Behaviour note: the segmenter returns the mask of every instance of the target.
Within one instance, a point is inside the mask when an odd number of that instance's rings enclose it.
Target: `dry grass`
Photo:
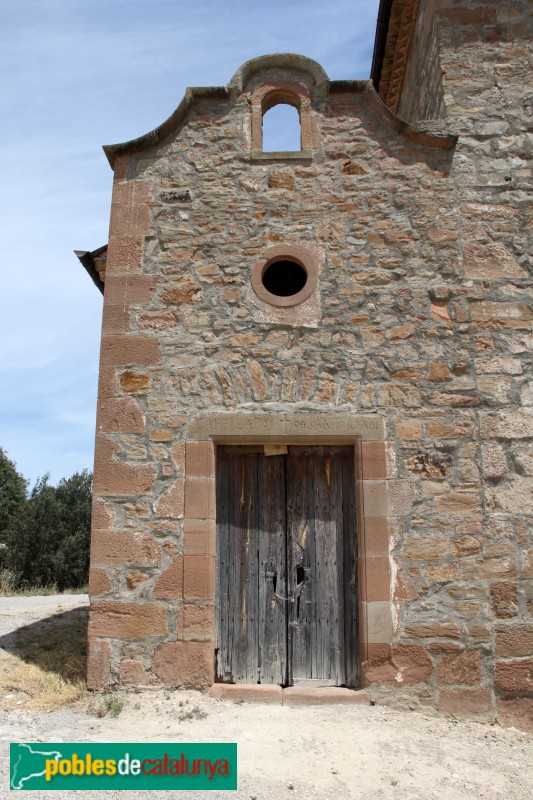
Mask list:
[[[52,584],[47,586],[32,586],[26,585],[20,586],[17,574],[3,567],[0,571],[0,596],[25,596],[48,595],[75,594],[85,594],[89,591],[87,585],[78,588],[66,589],[60,592],[56,585]]]
[[[18,630],[9,638],[4,651],[0,651],[0,708],[22,708],[38,710],[53,710],[70,703],[80,700],[86,696],[85,678],[86,652],[87,609],[79,608],[34,623]]]

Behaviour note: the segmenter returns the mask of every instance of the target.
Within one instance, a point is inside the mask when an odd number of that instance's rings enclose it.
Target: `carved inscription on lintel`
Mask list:
[[[384,440],[384,424],[383,417],[376,415],[366,415],[347,412],[334,412],[296,411],[242,412],[205,412],[200,414],[191,421],[189,428],[189,438],[199,440],[213,439],[217,440],[232,439],[248,441],[289,439],[295,441],[308,441],[317,439],[353,440],[358,437],[364,440]]]

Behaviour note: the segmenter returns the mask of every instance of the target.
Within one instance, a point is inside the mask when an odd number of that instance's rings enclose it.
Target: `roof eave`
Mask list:
[[[380,0],[377,22],[370,77],[377,92],[379,92],[379,87],[387,38],[390,17],[393,0]]]
[[[94,259],[106,250],[107,250],[107,244],[94,251],[74,251],[76,256],[91,278],[96,287],[97,287],[103,296],[104,293],[104,283],[100,277],[95,265]]]

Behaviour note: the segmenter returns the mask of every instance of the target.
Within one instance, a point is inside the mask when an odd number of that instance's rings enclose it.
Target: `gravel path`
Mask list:
[[[530,800],[533,796],[533,737],[515,730],[455,721],[422,714],[402,712],[380,706],[291,707],[238,704],[215,700],[196,692],[120,693],[125,705],[119,717],[97,719],[85,707],[64,709],[51,713],[22,711],[0,712],[1,763],[0,768],[0,798],[14,797],[8,790],[8,741],[85,742],[180,742],[237,741],[239,757],[239,789],[235,792],[189,792],[187,797],[209,800],[231,797],[241,800],[295,800],[302,797],[311,800],[447,800]],[[86,596],[0,599],[0,635],[55,612],[87,603]],[[163,800],[173,793],[161,791],[131,792],[101,791],[102,798]],[[58,799],[55,792],[28,792],[28,797]],[[76,800],[94,800],[94,792],[76,791]]]

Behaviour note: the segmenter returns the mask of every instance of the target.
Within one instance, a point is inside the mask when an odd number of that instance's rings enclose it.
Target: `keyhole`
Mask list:
[[[277,573],[273,573],[272,579],[273,581],[273,590],[274,594],[276,593],[277,583]]]
[[[297,585],[299,585],[303,583],[305,578],[305,572],[303,566],[299,565],[297,568],[296,573]]]

